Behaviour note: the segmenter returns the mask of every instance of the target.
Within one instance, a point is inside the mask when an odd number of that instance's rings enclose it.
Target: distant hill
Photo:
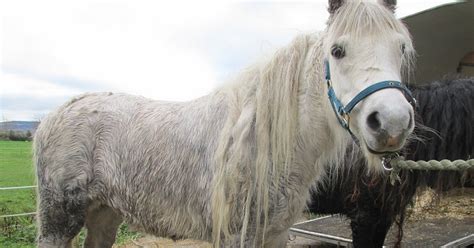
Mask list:
[[[29,131],[33,133],[35,132],[39,124],[39,122],[37,121],[7,121],[5,122],[0,122],[0,131],[8,131],[10,130],[24,132]]]

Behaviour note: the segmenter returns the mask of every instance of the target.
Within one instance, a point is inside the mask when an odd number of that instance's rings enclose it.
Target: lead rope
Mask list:
[[[420,160],[416,161],[410,160],[405,160],[403,157],[397,154],[389,156],[382,158],[382,165],[384,169],[390,172],[390,176],[389,174],[391,184],[394,185],[396,181],[401,181],[399,174],[401,170],[426,170],[424,171],[433,170],[461,171],[470,170],[474,170],[474,159],[462,160],[456,160],[452,161],[450,160],[444,159],[440,161],[434,160],[424,161],[426,160]]]

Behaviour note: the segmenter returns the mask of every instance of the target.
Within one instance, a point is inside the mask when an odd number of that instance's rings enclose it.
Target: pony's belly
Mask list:
[[[169,238],[174,240],[187,239],[191,239],[211,241],[211,231],[210,227],[203,224],[204,220],[198,222],[197,220],[200,216],[194,216],[187,215],[177,216],[172,210],[168,213],[174,217],[164,216],[156,216],[154,220],[147,217],[134,218],[133,220],[126,220],[127,223],[135,230],[143,232],[159,237]]]
[[[102,188],[102,199],[105,204],[110,206],[118,212],[124,217],[124,221],[130,224],[133,228],[156,236],[174,239],[180,239],[189,238],[201,240],[210,240],[212,223],[208,204],[210,201],[210,192],[196,184],[191,183],[191,179],[183,179],[182,183],[179,181],[168,182],[164,179],[172,177],[169,175],[161,175],[163,177],[147,178],[148,175],[135,175],[135,177],[142,178],[142,180],[133,180],[134,177],[129,177],[118,171],[117,175],[111,177],[124,182],[120,184],[110,184]],[[138,174],[147,174],[145,171]]]

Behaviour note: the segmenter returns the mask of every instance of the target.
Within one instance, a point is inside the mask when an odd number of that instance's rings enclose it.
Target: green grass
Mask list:
[[[32,162],[32,142],[16,141],[0,141],[0,187],[25,186],[35,185],[35,175]],[[33,216],[22,217],[0,218],[0,248],[30,248],[35,247],[36,227],[36,222]],[[22,189],[20,190],[0,190],[0,215],[30,212],[36,212],[36,189]],[[141,234],[129,231],[127,225],[122,225],[119,229],[116,243],[123,243],[140,236]],[[85,235],[83,230],[78,238],[81,244]]]
[[[0,187],[23,186],[28,186],[35,185],[34,172],[32,164],[32,157],[31,142],[15,141],[0,141]],[[9,214],[28,212],[33,212],[35,208],[35,189],[23,189],[21,190],[16,190],[0,191],[0,215]]]
[[[27,186],[35,185],[34,174],[32,163],[32,155],[31,142],[17,141],[0,141],[0,187]],[[20,217],[4,218],[0,219],[0,247],[34,247],[35,231],[33,216],[27,216],[25,217]],[[35,189],[23,189],[19,190],[4,190],[0,191],[0,215],[14,214],[18,213],[33,212],[35,211],[36,202]]]

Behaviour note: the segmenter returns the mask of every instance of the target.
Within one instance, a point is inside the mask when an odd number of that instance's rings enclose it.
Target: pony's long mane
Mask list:
[[[233,84],[223,89],[227,93],[228,101],[228,117],[221,134],[219,145],[216,154],[217,171],[214,183],[213,196],[213,236],[214,242],[218,247],[222,232],[227,239],[230,235],[230,231],[241,231],[241,245],[244,241],[249,224],[249,218],[251,211],[256,214],[256,233],[264,234],[268,217],[270,184],[278,186],[281,177],[286,175],[291,164],[292,154],[294,147],[298,115],[298,98],[300,78],[300,74],[308,48],[309,36],[303,35],[298,37],[288,46],[278,51],[268,62],[259,64],[246,70],[237,80],[248,83],[247,88],[237,84]],[[243,219],[237,222],[243,225],[229,226],[232,211],[242,213]],[[243,209],[231,209],[230,201],[244,198]]]

